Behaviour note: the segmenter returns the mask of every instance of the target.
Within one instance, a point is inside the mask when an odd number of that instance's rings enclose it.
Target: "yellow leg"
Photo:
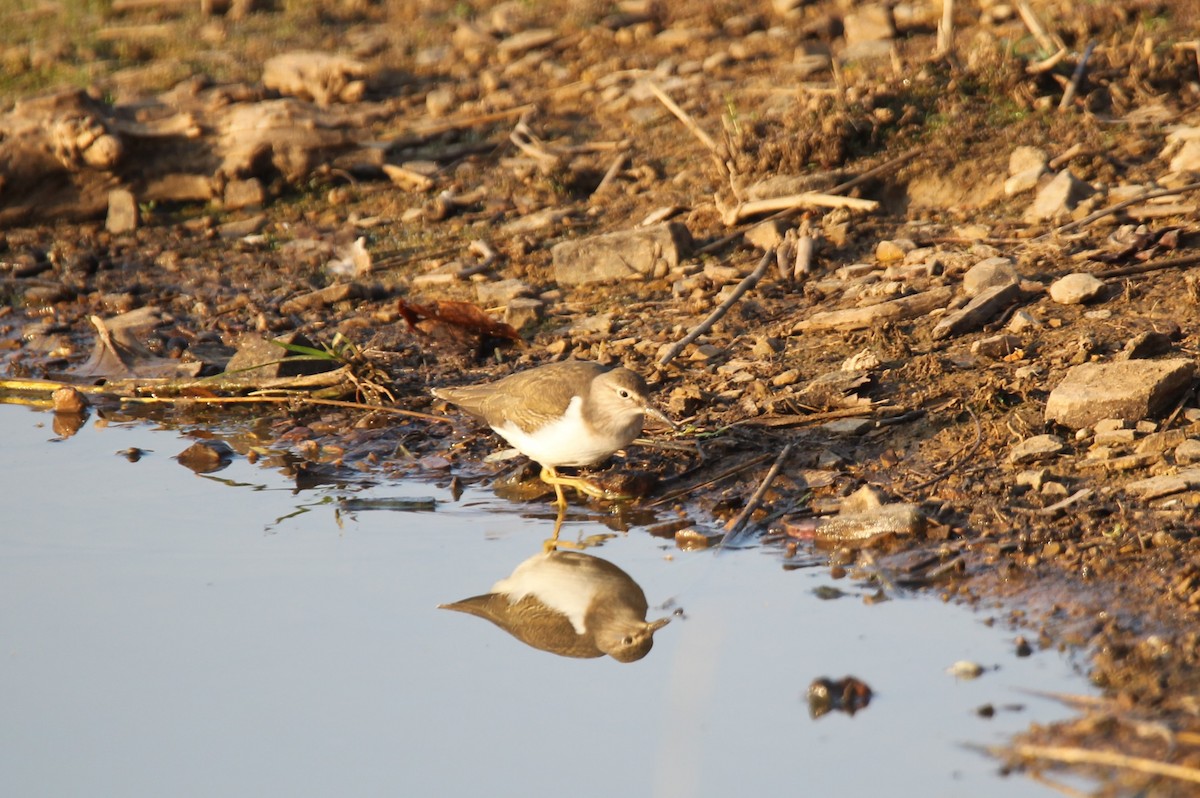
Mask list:
[[[567,504],[562,490],[562,486],[572,487],[584,494],[601,499],[611,498],[607,492],[583,477],[574,477],[559,475],[555,469],[550,467],[543,467],[540,476],[543,481],[553,486],[556,493],[556,505],[566,508]]]
[[[559,544],[559,536],[564,519],[566,510],[565,506],[559,506],[557,516],[555,523],[552,537],[543,542],[543,546],[544,552],[548,553],[557,549]]]

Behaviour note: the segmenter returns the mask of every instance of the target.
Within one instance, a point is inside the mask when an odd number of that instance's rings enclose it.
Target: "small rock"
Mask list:
[[[1072,367],[1060,383],[1051,392],[1046,402],[1045,419],[1075,429],[1094,424],[1101,419],[1116,417],[1132,422],[1158,414],[1173,406],[1182,391],[1189,385],[1196,368],[1195,361],[1184,358],[1153,361],[1139,360],[1108,363],[1087,363]]]
[[[1049,160],[1048,154],[1042,149],[1029,146],[1017,146],[1010,154],[1008,169],[1009,176],[1016,175],[1034,169],[1045,170]]]
[[[1154,454],[1159,455],[1170,449],[1175,449],[1187,440],[1187,433],[1180,428],[1147,434],[1138,444],[1134,452],[1141,454]]]
[[[971,346],[972,353],[996,360],[1002,359],[1018,351],[1021,345],[1020,339],[1013,335],[1003,334],[975,341]]]
[[[1031,223],[1052,220],[1066,216],[1084,199],[1094,193],[1094,189],[1088,184],[1075,178],[1069,171],[1064,170],[1039,190],[1037,196],[1024,215],[1024,221]]]
[[[977,663],[966,661],[958,661],[946,669],[946,672],[956,678],[969,680],[977,678],[983,674],[984,668]]]
[[[1044,483],[1048,481],[1051,475],[1048,469],[1042,468],[1025,470],[1018,473],[1015,480],[1017,485],[1030,488],[1035,491],[1040,491]]]
[[[1134,481],[1124,486],[1126,491],[1137,495],[1144,499],[1150,499],[1194,489],[1200,486],[1200,468],[1194,467],[1180,471],[1175,474],[1161,475]]]
[[[1192,139],[1183,144],[1179,151],[1171,160],[1169,164],[1170,171],[1175,173],[1192,172],[1200,172],[1200,139]]]
[[[889,40],[895,37],[895,29],[890,8],[884,4],[860,6],[855,12],[846,14],[843,19],[843,27],[845,40],[848,45]]]
[[[796,369],[789,369],[777,375],[770,380],[771,385],[775,387],[783,387],[794,384],[800,380],[800,372]]]
[[[1030,329],[1035,329],[1041,327],[1041,322],[1030,312],[1022,309],[1014,312],[1009,321],[1007,327],[1008,330],[1015,333]]]
[[[880,241],[877,245],[875,256],[877,261],[881,263],[887,263],[904,260],[907,254],[916,249],[916,245],[913,241],[906,239]]]
[[[453,90],[448,88],[437,88],[428,92],[426,96],[426,110],[431,117],[438,118],[446,115],[453,110],[457,103],[457,99]]]
[[[531,297],[535,293],[532,287],[523,281],[516,279],[507,279],[493,282],[482,282],[476,283],[476,291],[477,301],[484,307],[495,307],[503,305],[518,297]]]
[[[960,310],[945,315],[934,328],[931,334],[934,339],[940,339],[966,333],[980,328],[1020,297],[1021,293],[1020,286],[1014,282],[985,289]]]
[[[1066,449],[1066,445],[1062,438],[1049,434],[1044,434],[1031,437],[1017,444],[1010,450],[1008,458],[1010,463],[1019,464],[1028,463],[1049,458],[1062,452]]]
[[[874,422],[869,419],[846,418],[833,420],[821,425],[819,429],[831,435],[847,437],[862,435],[874,428]]]
[[[1129,422],[1122,418],[1104,418],[1097,421],[1093,426],[1093,432],[1098,433],[1103,433],[1111,431],[1127,429],[1129,426]]]
[[[114,189],[108,193],[108,210],[106,220],[106,230],[114,234],[118,234],[135,231],[139,225],[139,212],[136,200],[132,192],[124,189]]]
[[[245,208],[258,209],[264,205],[266,198],[266,192],[260,180],[254,177],[244,180],[231,180],[226,184],[223,195],[223,204],[226,209],[241,209]]]
[[[677,547],[687,550],[702,549],[707,548],[720,542],[722,535],[709,533],[692,526],[675,531],[674,537]]]
[[[783,220],[769,220],[753,226],[744,233],[744,241],[764,251],[771,251],[778,247],[787,231],[793,226]]]
[[[1114,429],[1116,430],[1097,431],[1093,438],[1093,446],[1118,446],[1124,444],[1132,443],[1136,437],[1136,432],[1132,429]]]
[[[1200,440],[1193,438],[1188,438],[1177,446],[1174,453],[1174,458],[1177,464],[1185,465],[1200,462]]]
[[[1088,273],[1075,273],[1064,276],[1052,283],[1049,289],[1049,294],[1052,300],[1059,304],[1068,305],[1081,304],[1089,302],[1099,298],[1105,293],[1106,285],[1103,281]]]
[[[1120,360],[1132,360],[1153,358],[1171,351],[1172,343],[1170,336],[1160,332],[1146,331],[1129,340],[1124,347],[1121,353],[1116,358]]]
[[[1006,196],[1014,196],[1035,189],[1038,185],[1040,179],[1045,172],[1044,168],[1037,168],[1018,173],[1007,178],[1003,184],[1003,190]]]
[[[209,473],[223,469],[231,463],[235,455],[234,451],[228,444],[218,440],[202,440],[195,443],[176,456],[179,463],[198,473]]]
[[[518,331],[528,325],[540,322],[544,316],[545,303],[540,299],[528,297],[515,297],[506,302],[504,317],[504,321]]]
[[[686,227],[677,223],[666,224],[563,241],[553,247],[552,254],[556,281],[561,285],[571,286],[593,283],[610,283],[628,279],[644,279],[664,276],[672,269],[678,266],[691,241]]]
[[[74,387],[67,386],[55,390],[52,394],[53,409],[54,413],[81,414],[89,407],[89,402],[86,396]]]
[[[225,366],[226,375],[229,379],[256,382],[274,378],[316,374],[339,367],[340,363],[333,358],[322,360],[299,356],[299,352],[285,348],[291,346],[314,348],[315,344],[300,332],[292,331],[271,341],[253,333],[244,334],[237,342],[237,349]]]
[[[964,292],[967,296],[974,297],[986,289],[996,286],[1019,283],[1020,278],[1010,259],[1002,257],[991,257],[980,261],[970,268],[963,276],[962,286]]]
[[[294,297],[282,303],[279,309],[282,314],[286,315],[333,305],[339,302],[366,298],[370,292],[363,286],[357,283],[337,283],[332,285]]]

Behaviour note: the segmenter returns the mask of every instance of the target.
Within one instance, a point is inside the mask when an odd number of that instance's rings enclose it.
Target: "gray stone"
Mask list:
[[[860,436],[874,428],[874,422],[870,419],[847,418],[834,420],[821,425],[820,429],[832,435],[843,436]]]
[[[505,305],[515,298],[533,296],[535,292],[527,283],[517,279],[507,279],[493,282],[489,281],[476,283],[476,292],[478,303],[485,307],[491,307]]]
[[[1144,499],[1150,499],[1173,494],[1200,487],[1200,468],[1193,467],[1174,474],[1156,476],[1128,483],[1125,487],[1126,492],[1135,494]]]
[[[1200,462],[1200,440],[1193,438],[1189,438],[1184,441],[1175,449],[1174,456],[1176,463],[1181,464],[1188,464]]]
[[[1003,188],[1006,196],[1013,196],[1035,189],[1045,171],[1045,167],[1038,167],[1021,172],[1012,175],[1004,181]]]
[[[785,234],[793,225],[783,220],[767,220],[752,227],[745,232],[744,241],[764,251],[771,251],[778,247],[782,241]]]
[[[111,233],[117,234],[135,231],[140,223],[138,206],[135,198],[131,191],[123,189],[114,189],[108,193],[108,208],[106,222],[106,230]]]
[[[969,296],[974,297],[986,288],[990,288],[994,286],[1018,283],[1020,278],[1010,259],[1002,257],[991,257],[980,261],[970,268],[963,276],[963,290]]]
[[[1069,214],[1079,202],[1094,193],[1094,189],[1088,184],[1075,178],[1069,171],[1064,170],[1043,186],[1038,192],[1037,196],[1024,215],[1024,220],[1031,223],[1052,220]]]
[[[257,209],[262,207],[266,199],[266,192],[260,180],[254,177],[244,180],[231,180],[226,184],[223,194],[223,204],[226,209],[237,209],[248,208]]]
[[[1117,358],[1123,360],[1147,359],[1165,354],[1171,350],[1172,344],[1170,336],[1160,332],[1152,331],[1145,331],[1128,341]]]
[[[509,300],[505,308],[504,321],[516,329],[519,330],[528,325],[540,322],[544,315],[545,303],[539,299],[527,297],[515,297]]]
[[[1186,172],[1200,172],[1200,139],[1193,139],[1186,142],[1172,159],[1169,166],[1171,172],[1179,173]]]
[[[844,38],[848,45],[892,39],[896,33],[890,8],[882,4],[865,5],[843,17]]]
[[[1021,348],[1021,340],[1014,335],[1002,334],[978,340],[972,343],[970,352],[999,361]]]
[[[284,346],[291,345],[313,348],[314,344],[301,333],[293,331],[272,341],[255,334],[247,334],[238,340],[236,352],[225,366],[226,376],[231,379],[255,382],[282,377],[291,377],[319,373],[331,370],[340,365],[335,359],[319,360],[299,357],[297,352],[288,350]]]
[[[1042,149],[1029,146],[1017,146],[1010,154],[1008,169],[1009,175],[1014,176],[1032,170],[1045,171],[1049,160],[1048,154]]]
[[[1079,272],[1064,276],[1052,283],[1049,289],[1049,294],[1052,300],[1060,304],[1069,305],[1086,303],[1102,297],[1107,286],[1103,281],[1091,274]]]
[[[1041,322],[1030,312],[1024,309],[1015,311],[1010,320],[1006,328],[1012,332],[1019,332],[1029,329],[1035,329],[1041,326]]]
[[[1009,453],[1008,459],[1010,463],[1019,464],[1029,463],[1053,457],[1065,450],[1066,445],[1062,438],[1054,435],[1046,434],[1031,437],[1013,446]]]
[[[555,277],[558,283],[565,286],[595,283],[610,283],[628,279],[645,279],[665,276],[673,268],[677,267],[690,244],[690,235],[682,224],[668,223],[651,227],[605,234],[563,241],[553,247],[552,252]]]
[[[1073,367],[1048,396],[1044,419],[1075,429],[1092,425],[1102,419],[1117,418],[1132,422],[1161,413],[1170,408],[1190,382],[1197,366],[1191,359],[1176,358],[1156,361],[1137,360],[1108,363],[1087,363]]]
[[[933,328],[932,337],[938,339],[959,335],[980,328],[1021,296],[1020,286],[1014,283],[1010,283],[985,289],[960,310],[948,314]]]

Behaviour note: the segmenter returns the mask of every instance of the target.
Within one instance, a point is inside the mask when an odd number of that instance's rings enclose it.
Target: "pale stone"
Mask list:
[[[1030,146],[1017,146],[1010,154],[1008,168],[1009,176],[1017,175],[1032,170],[1044,171],[1049,161],[1048,154],[1042,149]]]
[[[1078,272],[1063,277],[1052,283],[1049,289],[1049,294],[1052,300],[1059,304],[1070,305],[1086,303],[1102,297],[1106,289],[1106,285],[1103,281],[1088,273]]]
[[[1068,215],[1080,201],[1094,193],[1094,189],[1086,183],[1078,179],[1068,171],[1064,170],[1043,186],[1038,192],[1036,197],[1024,215],[1024,220],[1031,223],[1052,220]]]
[[[108,196],[108,210],[106,222],[106,230],[115,234],[130,232],[138,228],[139,222],[139,213],[135,197],[130,191],[123,189],[113,189]]]
[[[1017,283],[1020,280],[1011,260],[1003,257],[991,257],[980,261],[971,267],[963,276],[963,291],[969,296],[974,297],[985,289],[997,286]]]
[[[1108,363],[1088,363],[1073,367],[1051,392],[1046,403],[1045,417],[1048,422],[1055,422],[1074,429],[1095,424],[1102,419],[1117,418],[1132,422],[1161,413],[1173,406],[1182,391],[1190,384],[1196,365],[1191,359],[1176,358],[1156,361],[1137,360]]]
[[[552,252],[555,277],[559,285],[578,285],[592,283],[609,283],[627,279],[645,279],[665,276],[672,268],[676,268],[690,243],[690,237],[685,226],[675,223],[666,224],[628,231],[622,231],[563,241],[553,247]]]
[[[1051,457],[1060,453],[1065,450],[1066,444],[1060,437],[1048,434],[1031,437],[1013,446],[1009,453],[1008,459],[1010,463],[1019,464],[1033,462]]]
[[[890,8],[882,4],[860,6],[856,11],[846,14],[843,19],[844,37],[848,45],[892,39],[896,33]]]

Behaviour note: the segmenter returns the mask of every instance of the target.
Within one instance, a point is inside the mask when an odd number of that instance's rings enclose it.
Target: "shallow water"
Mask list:
[[[295,490],[294,480],[240,458],[214,476],[198,476],[172,460],[191,440],[148,424],[87,424],[74,437],[57,439],[47,413],[0,404],[0,468],[4,485],[0,553],[0,780],[8,795],[70,796],[599,795],[708,796],[751,795],[1027,796],[1057,794],[1021,776],[1001,776],[997,763],[973,747],[997,744],[1031,724],[1069,716],[1060,704],[1024,691],[1095,692],[1071,662],[1053,650],[1017,658],[1011,630],[984,624],[986,616],[918,594],[874,605],[862,600],[873,589],[830,577],[827,567],[785,570],[777,550],[682,551],[636,527],[587,551],[626,570],[646,592],[652,618],[675,614],[640,662],[563,658],[525,645],[483,619],[437,609],[438,604],[481,594],[540,549],[552,526],[539,506],[510,504],[481,489],[469,489],[456,502],[445,488],[366,475],[375,485]],[[804,694],[814,677],[863,679],[877,694],[859,713],[810,718]],[[339,511],[336,498],[434,497],[436,511]],[[611,532],[577,507],[562,537]],[[944,670],[961,659],[990,668],[979,680],[957,680]],[[834,585],[851,595],[823,601],[813,591]],[[136,463],[115,454],[130,446],[152,451]],[[975,711],[986,703],[998,710],[989,720]]]

